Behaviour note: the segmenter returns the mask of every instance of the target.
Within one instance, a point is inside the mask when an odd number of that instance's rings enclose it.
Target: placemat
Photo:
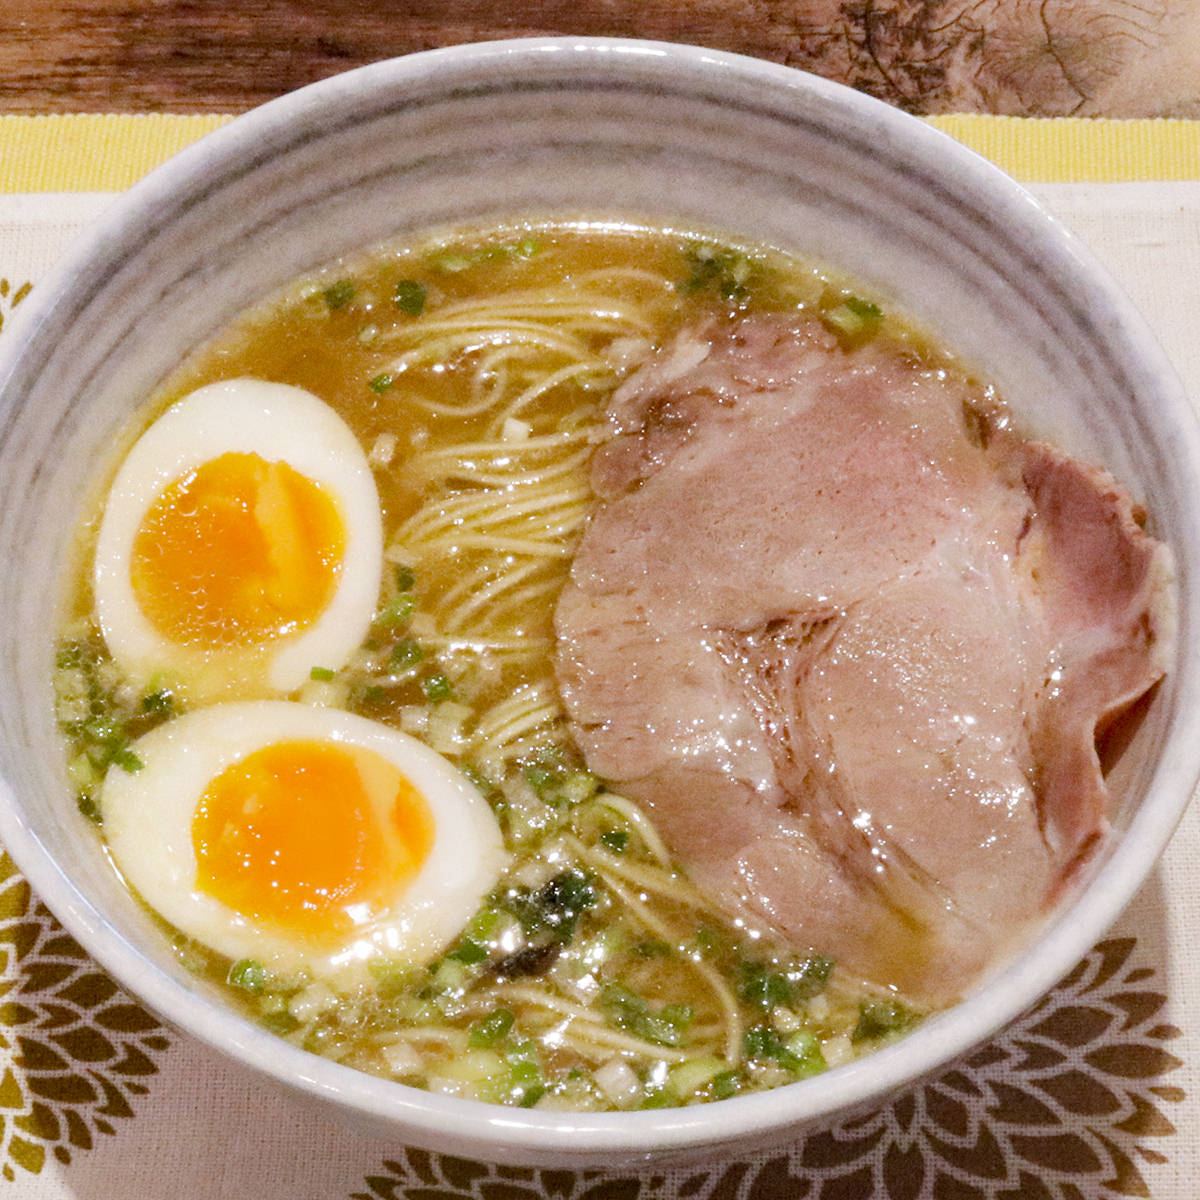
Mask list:
[[[1159,867],[1115,928],[1051,994],[992,1043],[871,1115],[807,1134],[783,1149],[696,1166],[614,1174],[505,1168],[414,1151],[396,1142],[355,1132],[160,1024],[111,981],[56,924],[0,850],[0,1188],[16,1198],[255,1200],[538,1200],[1078,1200],[1133,1196],[1193,1200],[1200,1192],[1200,942],[1194,932],[1200,922],[1200,808],[1193,806]],[[1092,246],[1145,312],[1194,397],[1200,396],[1200,301],[1200,123],[1031,120],[950,116],[933,121],[1029,183],[1045,205]],[[222,117],[0,117],[0,329],[77,232],[123,188],[167,155],[223,121]]]

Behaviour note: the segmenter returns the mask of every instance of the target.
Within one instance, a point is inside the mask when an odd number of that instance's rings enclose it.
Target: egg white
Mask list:
[[[351,979],[374,959],[419,964],[433,958],[460,932],[498,880],[508,861],[494,813],[475,787],[446,759],[409,735],[354,714],[287,701],[265,700],[219,704],[196,710],[157,727],[132,744],[143,768],[132,773],[115,766],[109,771],[100,793],[104,835],[117,868],[145,903],[176,928],[231,959],[254,958],[284,973],[307,967],[317,977]],[[363,747],[395,765],[425,798],[435,825],[433,844],[422,869],[407,887],[399,886],[393,901],[355,929],[345,943],[331,950],[261,925],[197,888],[197,864],[192,837],[193,816],[203,794],[217,774],[265,746],[290,739]]]
[[[298,387],[252,379],[238,379],[203,386],[171,406],[139,438],[118,470],[106,502],[96,544],[93,577],[97,616],[111,655],[137,687],[160,675],[181,686],[190,700],[219,698],[233,686],[239,695],[288,694],[303,685],[314,665],[337,670],[363,641],[378,603],[383,564],[382,521],[377,490],[367,457],[346,423],[319,398]],[[324,489],[335,502],[345,531],[344,556],[333,597],[314,622],[298,632],[249,647],[206,648],[181,645],[165,637],[145,616],[130,585],[133,541],[151,506],[165,489],[192,470],[227,452],[253,453],[268,461],[282,461]]]

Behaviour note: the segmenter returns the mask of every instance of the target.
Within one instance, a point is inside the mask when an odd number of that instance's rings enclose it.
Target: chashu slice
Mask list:
[[[558,682],[578,741],[592,769],[648,808],[675,855],[730,912],[836,957],[850,970],[932,1005],[952,999],[1038,915],[1105,827],[1107,798],[1096,751],[1097,732],[1161,678],[1172,633],[1170,556],[1138,525],[1130,500],[1107,474],[1009,432],[984,391],[882,340],[849,353],[816,321],[792,316],[754,318],[688,331],[617,391],[591,469],[597,501],[556,612]]]

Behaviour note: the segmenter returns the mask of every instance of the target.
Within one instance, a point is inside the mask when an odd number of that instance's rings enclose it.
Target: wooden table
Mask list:
[[[1192,0],[736,0],[373,0],[0,0],[0,112],[238,112],[314,80],[382,58],[465,41],[548,34],[617,35],[689,42],[788,63],[849,84],[917,113],[975,111],[1029,115],[1200,116],[1200,6]]]

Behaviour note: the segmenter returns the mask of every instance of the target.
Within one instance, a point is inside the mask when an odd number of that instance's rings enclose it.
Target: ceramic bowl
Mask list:
[[[240,118],[177,157],[118,200],[24,305],[0,361],[0,769],[0,838],[46,904],[100,963],[169,1022],[276,1080],[413,1145],[490,1160],[545,1165],[610,1165],[780,1142],[804,1126],[876,1102],[985,1040],[1050,988],[1099,938],[1154,865],[1182,811],[1200,768],[1200,447],[1181,389],[1138,315],[1082,248],[1009,178],[923,123],[845,88],[776,65],[678,45],[562,38],[461,46],[374,65],[302,90]],[[1139,496],[1149,497],[1154,529],[1176,552],[1180,590],[1178,657],[1114,775],[1113,834],[1031,945],[966,999],[889,1048],[816,1078],[764,1094],[677,1110],[595,1115],[513,1110],[423,1093],[310,1056],[244,1021],[179,967],[159,931],[122,888],[71,801],[52,715],[50,672],[56,606],[74,519],[117,430],[178,358],[249,302],[320,262],[387,237],[458,221],[561,212],[684,223],[777,244],[850,273],[893,300],[992,378],[1029,427],[1109,466]]]

